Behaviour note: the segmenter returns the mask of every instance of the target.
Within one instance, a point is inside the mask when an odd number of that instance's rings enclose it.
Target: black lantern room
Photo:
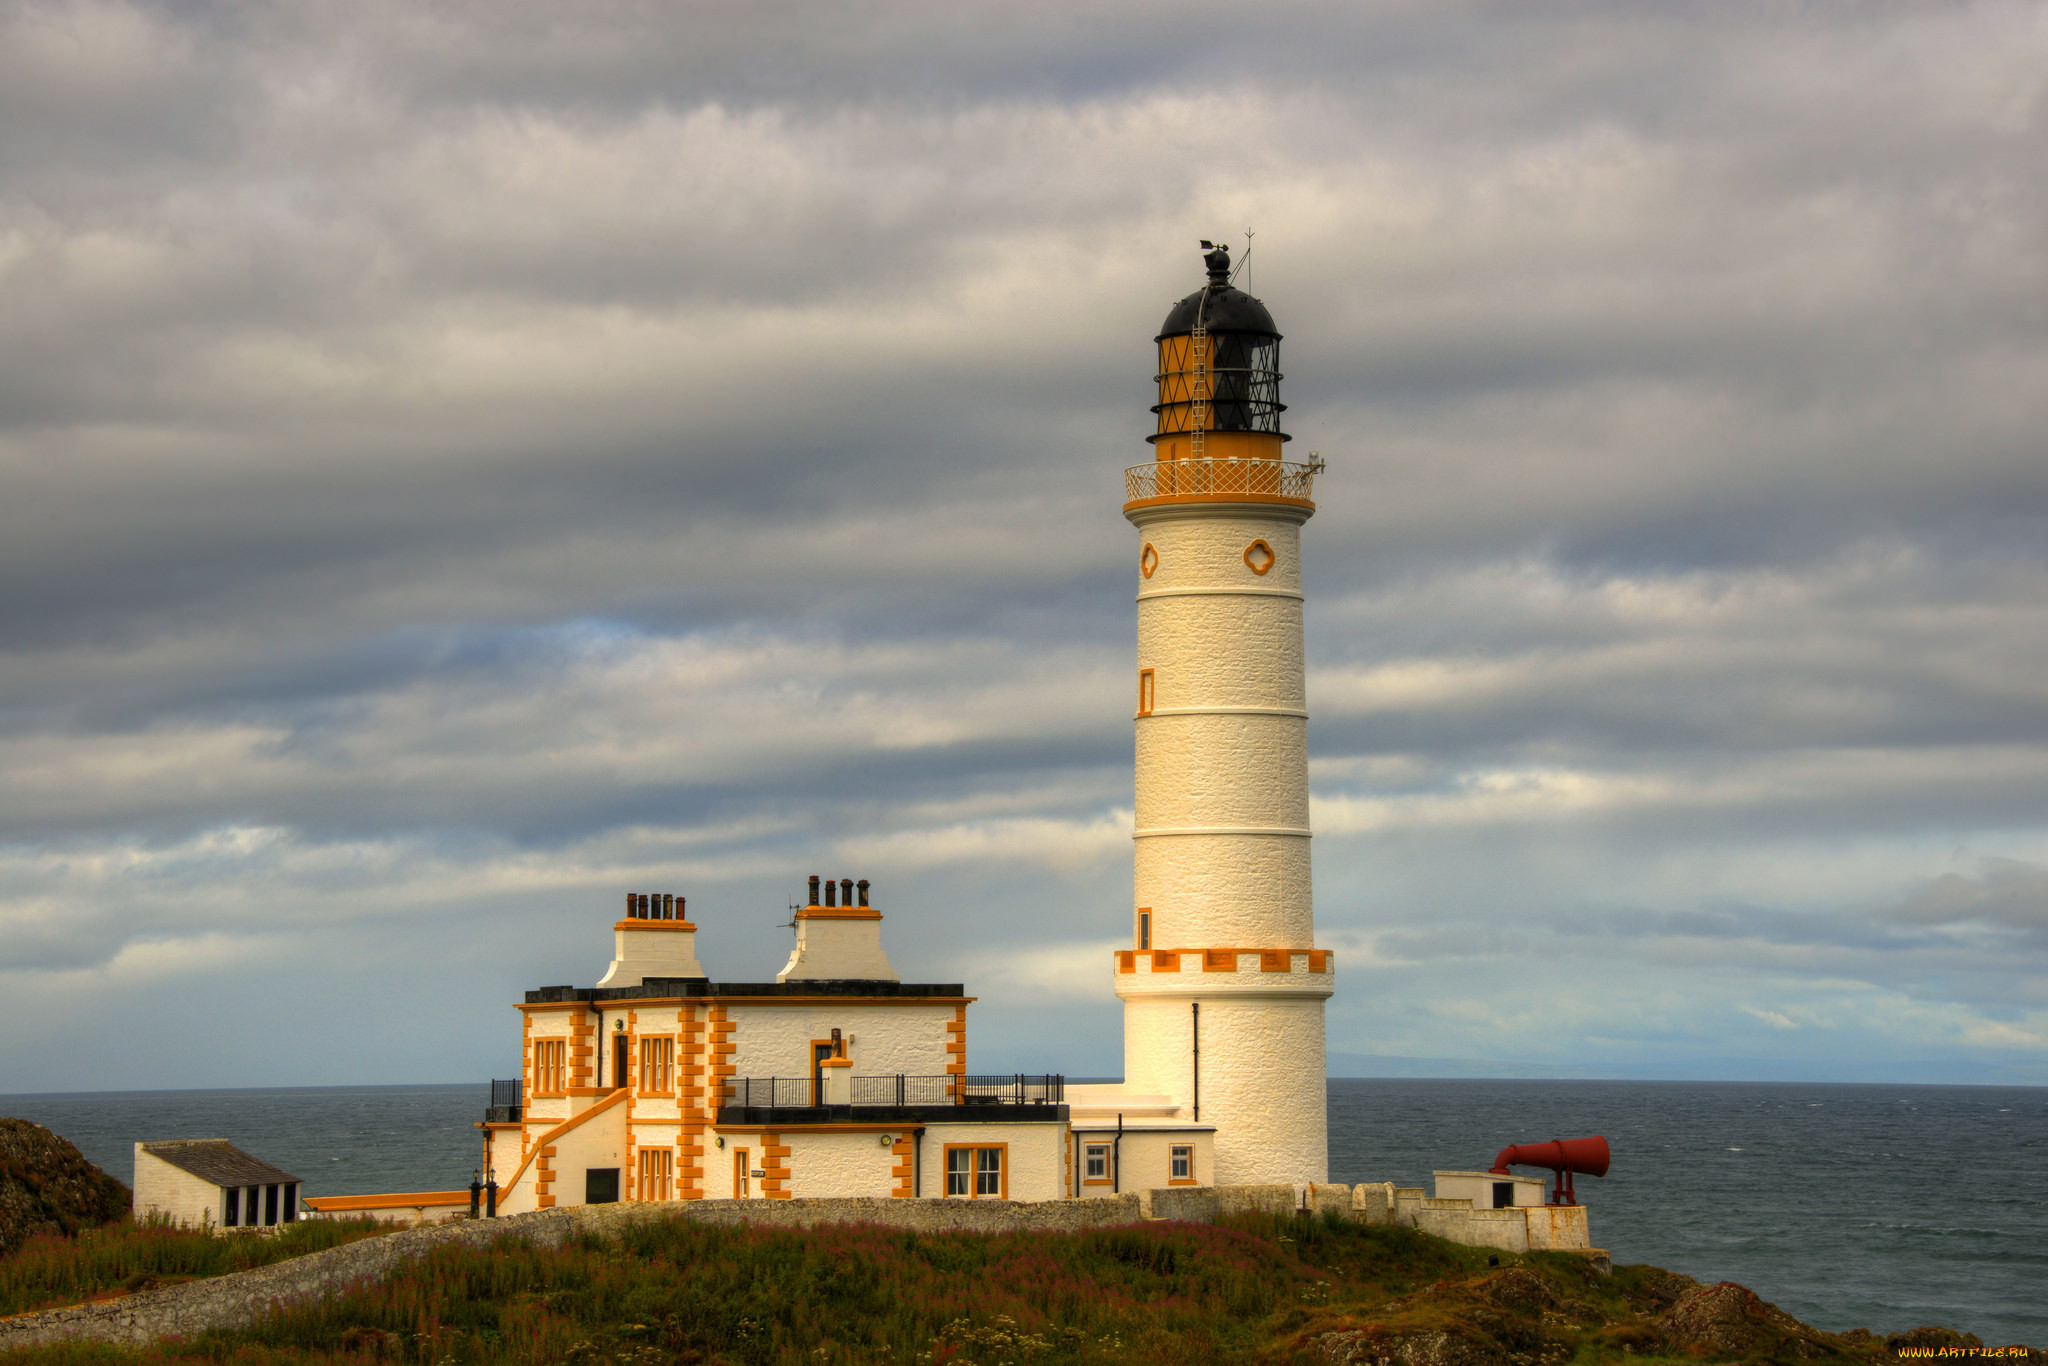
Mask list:
[[[1285,406],[1279,399],[1279,333],[1264,303],[1230,284],[1229,247],[1203,242],[1209,282],[1173,306],[1157,338],[1159,366],[1156,432],[1147,439],[1155,445],[1157,459],[1280,459],[1279,444],[1289,439],[1279,426]]]

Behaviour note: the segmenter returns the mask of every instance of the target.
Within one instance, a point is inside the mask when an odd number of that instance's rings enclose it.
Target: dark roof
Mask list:
[[[1262,301],[1227,284],[1212,283],[1181,300],[1170,311],[1155,341],[1192,332],[1197,309],[1201,305],[1203,321],[1208,331],[1255,333],[1279,338],[1280,334],[1270,313]]]
[[[526,991],[525,1001],[532,1004],[582,1001],[593,1003],[625,1000],[712,997],[846,997],[851,996],[961,998],[965,984],[923,984],[871,979],[804,979],[781,983],[713,983],[704,978],[655,978],[634,986],[591,988],[552,986]]]
[[[300,1183],[301,1179],[242,1151],[223,1139],[151,1142],[142,1145],[144,1151],[222,1188],[277,1184]]]

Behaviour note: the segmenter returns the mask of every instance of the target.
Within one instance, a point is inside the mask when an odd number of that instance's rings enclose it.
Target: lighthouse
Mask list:
[[[1231,285],[1228,250],[1205,243],[1208,282],[1172,307],[1158,336],[1153,459],[1126,471],[1124,514],[1136,529],[1135,844],[1131,948],[1116,952],[1115,984],[1124,1009],[1125,1093],[1170,1097],[1180,1119],[1213,1131],[1213,1178],[1216,1185],[1327,1181],[1324,1009],[1334,989],[1333,955],[1315,947],[1309,823],[1301,530],[1314,511],[1313,480],[1321,464],[1284,461],[1278,330],[1264,303]]]

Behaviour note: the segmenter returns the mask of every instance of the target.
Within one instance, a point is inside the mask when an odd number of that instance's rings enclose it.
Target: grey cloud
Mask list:
[[[997,945],[1080,944],[1121,928],[1122,873],[1101,832],[1129,802],[1130,534],[1115,512],[1120,467],[1143,459],[1151,328],[1194,279],[1193,237],[1258,228],[1248,279],[1282,319],[1294,446],[1332,460],[1308,542],[1319,868],[1326,923],[1437,964],[1554,953],[1637,967],[1682,997],[1687,956],[1821,1002],[1831,961],[1864,973],[1863,1000],[1939,1001],[1920,1026],[1957,1056],[1971,995],[2032,1010],[2014,975],[2041,955],[2032,874],[1945,873],[1951,848],[2033,869],[2047,854],[2041,635],[2048,328],[2039,15],[2028,5],[1820,10],[1279,7],[866,8],[269,6],[82,3],[0,7],[0,841],[0,922],[16,960],[96,991],[152,954],[199,977],[312,942],[299,924],[259,943],[256,901],[307,897],[342,926],[432,902],[428,938],[503,915],[527,937],[492,970],[541,973],[584,942],[555,926],[565,906],[655,868],[772,913],[780,877],[822,849],[871,850],[907,881],[903,925],[936,973],[955,922]],[[989,998],[1001,1019],[1029,1012],[1020,976]],[[105,909],[50,927],[79,887]],[[772,958],[758,926],[730,946]]]
[[[2014,859],[1985,859],[1983,869],[1975,874],[1948,872],[1930,880],[1891,911],[1890,919],[1899,924],[1936,930],[1949,929],[1990,931],[1994,940],[2035,953],[2048,948],[2048,868]]]

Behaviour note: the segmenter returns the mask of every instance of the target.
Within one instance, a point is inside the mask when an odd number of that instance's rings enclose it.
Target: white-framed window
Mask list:
[[[534,1094],[539,1095],[559,1095],[567,1090],[567,1069],[566,1064],[567,1040],[559,1038],[538,1040],[534,1041]]]
[[[673,1088],[674,1039],[669,1037],[646,1037],[639,1041],[640,1062],[639,1089],[642,1094],[666,1094]]]
[[[639,1199],[649,1201],[666,1201],[672,1199],[673,1151],[666,1148],[642,1148],[638,1154],[639,1180],[637,1195]]]
[[[1193,1178],[1193,1158],[1194,1150],[1192,1145],[1173,1145],[1170,1149],[1170,1181],[1192,1182]]]
[[[946,1166],[946,1194],[950,1197],[985,1198],[1007,1198],[1004,1164],[1005,1145],[988,1146],[948,1145],[945,1150]]]
[[[1089,1143],[1084,1146],[1084,1180],[1109,1180],[1108,1170],[1110,1147],[1105,1143]]]

